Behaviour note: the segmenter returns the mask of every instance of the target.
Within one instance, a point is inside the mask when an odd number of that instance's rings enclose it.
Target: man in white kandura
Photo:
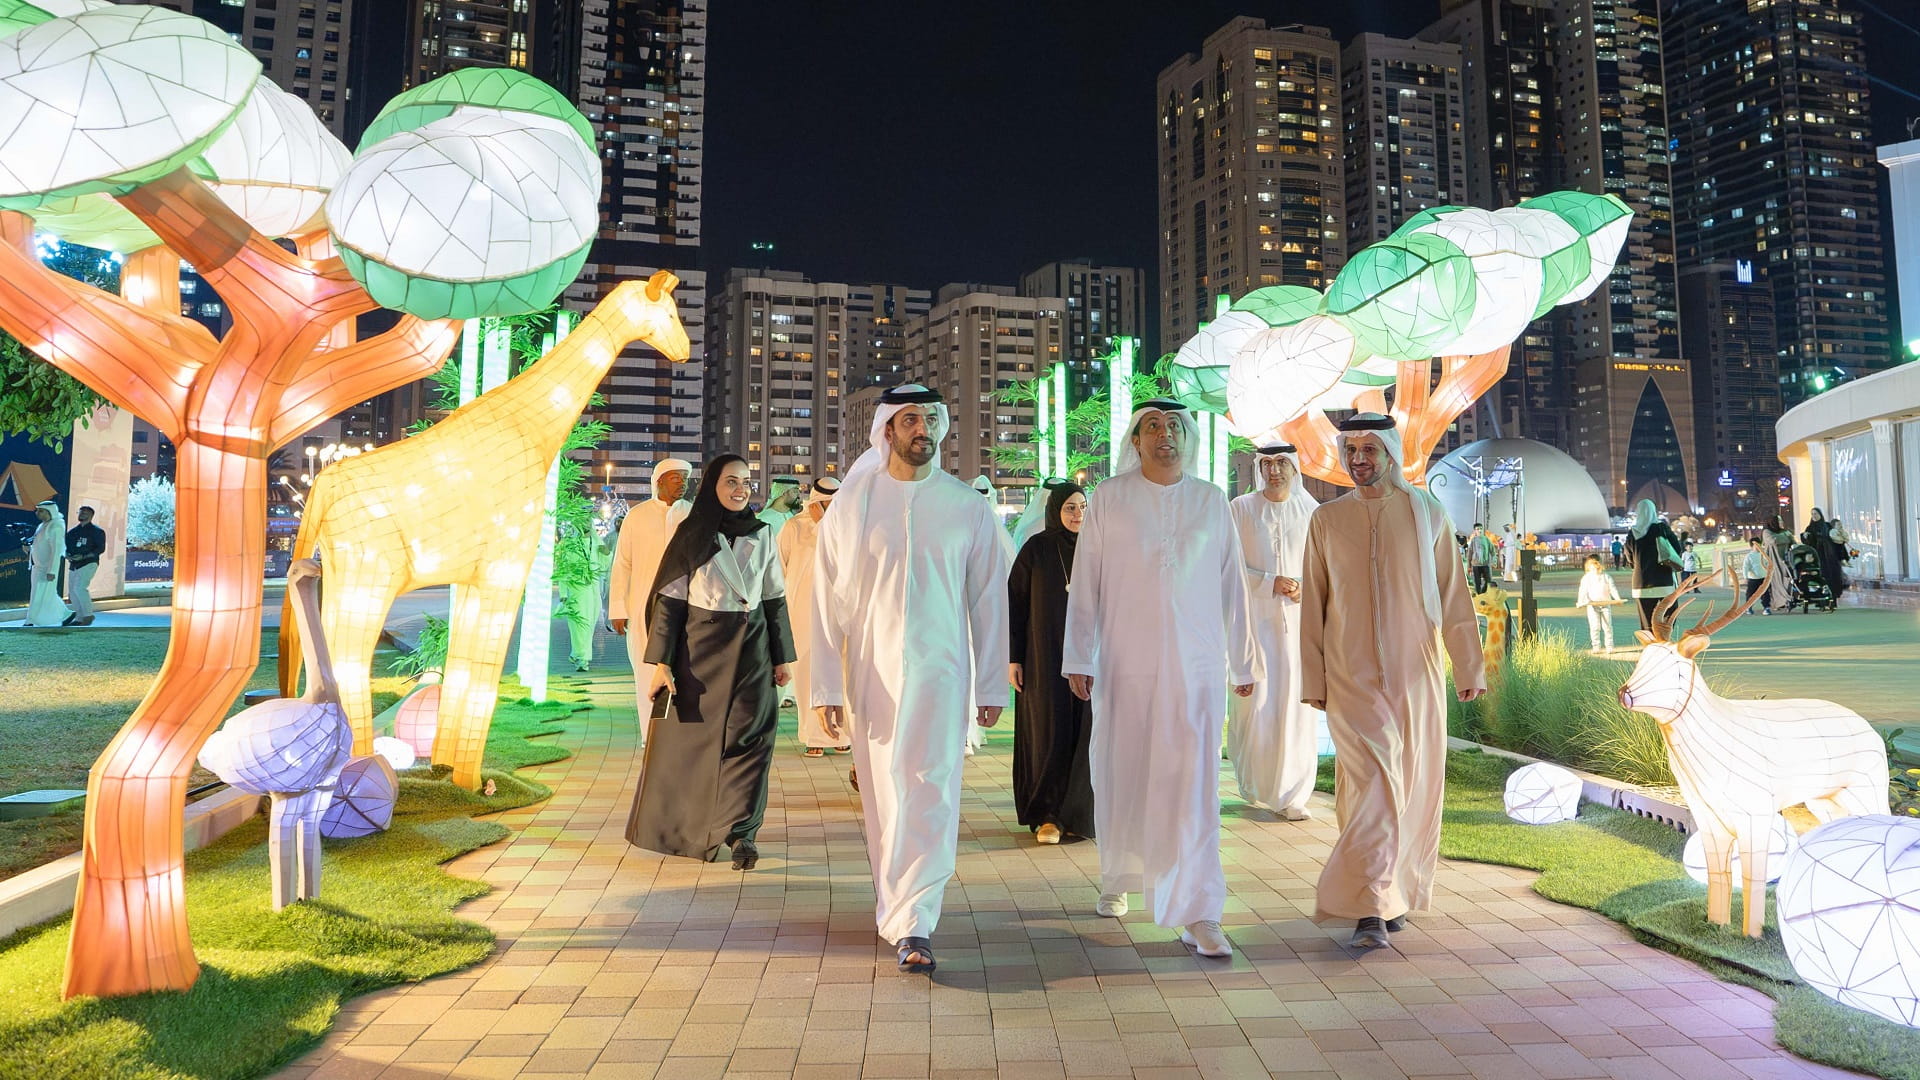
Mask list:
[[[1351,948],[1382,948],[1407,914],[1428,909],[1438,855],[1447,748],[1444,660],[1451,659],[1458,699],[1469,702],[1484,693],[1487,685],[1477,626],[1448,516],[1433,496],[1408,484],[1401,467],[1401,439],[1393,419],[1363,412],[1340,424],[1340,457],[1355,489],[1317,508],[1311,517],[1302,583],[1300,697],[1327,710],[1339,765],[1334,803],[1341,832],[1318,879],[1316,919],[1357,920]]]
[[[1517,532],[1514,524],[1510,523],[1504,527],[1501,552],[1503,569],[1503,580],[1510,582],[1519,582],[1519,561],[1523,537]]]
[[[675,529],[691,507],[683,498],[693,466],[679,458],[665,458],[652,467],[652,497],[630,511],[621,524],[609,580],[608,619],[612,631],[627,637],[627,648],[636,681],[636,698],[643,741],[649,733],[650,711],[645,705],[654,666],[644,661],[647,645],[647,602],[659,565]]]
[[[798,735],[808,757],[822,757],[828,747],[844,753],[852,750],[844,736],[829,736],[811,704],[809,664],[812,623],[812,591],[819,524],[841,486],[835,477],[821,477],[812,483],[804,508],[781,529],[776,541],[786,582],[789,619],[794,639],[796,661],[793,699],[798,705]]]
[[[962,482],[932,466],[938,441],[949,427],[939,393],[909,383],[882,394],[870,431],[871,446],[846,473],[832,512],[822,518],[815,560],[813,632],[810,645],[811,698],[828,733],[837,738],[851,726],[870,862],[878,896],[876,920],[880,935],[896,946],[901,970],[929,973],[936,964],[930,941],[956,860],[965,724],[993,725],[1010,699],[1006,673],[1008,626],[1006,580],[1009,568],[991,506]],[[978,705],[968,717],[967,685]]]
[[[1221,489],[1189,473],[1199,444],[1192,413],[1180,402],[1157,398],[1141,404],[1128,424],[1118,473],[1095,488],[1077,544],[1066,622],[1062,670],[1078,698],[1092,701],[1091,768],[1102,885],[1096,913],[1117,918],[1127,911],[1127,892],[1140,891],[1158,926],[1180,929],[1180,939],[1205,957],[1225,957],[1233,951],[1220,925],[1227,893],[1220,855],[1218,776],[1227,684],[1241,697],[1249,696],[1262,671],[1251,631],[1242,553],[1228,503]]]
[[[965,756],[972,757],[985,745],[985,728],[971,723],[967,728],[964,749]],[[1017,555],[1017,551],[1007,530],[1000,522],[996,508],[995,513],[996,531],[1002,542],[1003,552],[1009,568]],[[972,489],[988,500],[990,506],[998,506],[991,480],[984,474],[979,474],[971,483]],[[969,695],[969,709],[977,706]]]
[[[1298,689],[1300,584],[1309,520],[1318,502],[1302,488],[1294,446],[1281,444],[1258,448],[1255,472],[1263,487],[1234,499],[1230,504],[1244,559],[1254,636],[1266,673],[1250,697],[1229,699],[1228,750],[1243,801],[1288,821],[1307,821],[1318,768],[1318,731],[1325,722],[1325,714],[1302,703]]]

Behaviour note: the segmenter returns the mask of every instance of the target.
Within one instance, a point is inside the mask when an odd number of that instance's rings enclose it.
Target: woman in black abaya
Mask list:
[[[791,681],[794,646],[786,609],[784,581],[772,531],[747,508],[754,487],[745,460],[728,453],[709,463],[690,513],[669,541],[649,597],[647,661],[655,665],[650,697],[671,692],[673,711],[654,724],[626,833],[630,844],[665,854],[715,861],[723,847],[731,847],[734,870],[752,869],[758,860],[755,838],[764,817],[780,687]]]
[[[1061,672],[1068,595],[1077,538],[1088,503],[1082,488],[1063,480],[1048,483],[1046,528],[1029,539],[1017,555],[1008,579],[1011,631],[1010,680],[1017,689],[1013,781],[1018,820],[1033,829],[1040,844],[1058,844],[1065,835],[1094,837],[1094,815],[1089,760],[1091,704],[1074,696]]]

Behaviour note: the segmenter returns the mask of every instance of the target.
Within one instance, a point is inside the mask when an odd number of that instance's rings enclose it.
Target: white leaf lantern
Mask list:
[[[1782,815],[1775,815],[1770,829],[1767,867],[1769,885],[1779,880],[1787,864],[1787,859],[1798,845],[1798,836]],[[1683,850],[1682,864],[1690,878],[1702,884],[1708,883],[1704,832],[1695,831],[1688,839]],[[1739,853],[1736,847],[1731,856],[1730,871],[1734,889],[1741,889],[1745,883]]]
[[[155,179],[191,161],[224,130],[250,94],[262,71],[258,60],[225,33],[205,21],[167,9],[140,5],[112,5],[46,21],[0,39],[0,145],[0,199],[14,209],[29,209],[41,199],[123,189]]]
[[[1356,347],[1352,333],[1334,319],[1315,314],[1289,326],[1264,330],[1252,336],[1231,360],[1228,371],[1227,392],[1236,429],[1244,431],[1262,431],[1275,428],[1302,414],[1309,404],[1339,383]]]
[[[1920,820],[1890,815],[1862,815],[1834,820],[1804,835],[1776,889],[1781,937],[1795,974],[1832,999],[1908,1027],[1920,1027]]]
[[[1258,335],[1269,330],[1268,324],[1258,316],[1250,312],[1230,310],[1207,324],[1181,346],[1173,362],[1178,365],[1194,368],[1226,367],[1240,351]]]
[[[513,314],[544,307],[576,276],[599,226],[600,160],[568,122],[548,116],[472,107],[387,138],[356,158],[326,201],[326,217],[350,271],[380,304],[426,318]]]
[[[1534,762],[1510,773],[1504,791],[1504,806],[1509,817],[1523,824],[1542,825],[1575,820],[1583,784],[1578,776],[1565,768],[1546,762]]]
[[[1439,236],[1462,250],[1472,262],[1477,293],[1472,315],[1458,337],[1435,347],[1436,355],[1474,356],[1509,345],[1524,332],[1539,302],[1543,284],[1542,265],[1519,221],[1477,208],[1458,208],[1420,227],[1417,231]],[[1570,226],[1559,225],[1567,236],[1575,236]],[[1535,216],[1552,219],[1552,215],[1534,211]]]
[[[299,236],[325,226],[320,211],[328,192],[338,183],[352,159],[346,147],[328,131],[306,103],[262,79],[230,125],[194,165],[197,172],[206,177],[217,194],[257,231],[268,237]]]

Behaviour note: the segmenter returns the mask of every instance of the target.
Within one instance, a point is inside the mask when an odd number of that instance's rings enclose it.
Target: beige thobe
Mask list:
[[[670,505],[654,497],[633,508],[621,524],[610,574],[608,596],[608,621],[627,619],[626,646],[636,679],[638,711],[643,738],[648,729],[651,708],[645,698],[654,665],[646,662],[648,617],[647,602],[667,543],[691,507],[685,500]]]
[[[1446,758],[1445,654],[1452,662],[1458,688],[1485,688],[1486,682],[1478,632],[1450,522],[1436,500],[1425,493],[1391,489],[1388,497],[1370,501],[1353,492],[1318,507],[1309,525],[1302,589],[1301,634],[1301,697],[1325,702],[1338,765],[1335,798],[1340,833],[1318,881],[1316,918],[1394,918],[1430,907],[1432,880],[1438,857]],[[1426,515],[1425,535],[1431,537],[1433,581],[1424,581],[1415,514]],[[1438,589],[1439,627],[1427,615],[1426,589]]]

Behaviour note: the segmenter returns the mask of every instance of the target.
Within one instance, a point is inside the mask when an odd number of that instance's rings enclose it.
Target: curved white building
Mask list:
[[[1606,502],[1590,474],[1571,456],[1547,444],[1532,440],[1506,438],[1474,441],[1456,449],[1428,468],[1428,490],[1439,498],[1458,530],[1465,533],[1478,520],[1497,533],[1506,523],[1515,523],[1521,533],[1599,533],[1611,530]]]
[[[1859,582],[1920,580],[1920,403],[1920,364],[1910,363],[1837,386],[1785,412],[1775,426],[1780,459],[1789,466],[1795,532],[1804,528],[1814,507],[1843,522],[1859,555],[1848,568],[1849,577]]]

